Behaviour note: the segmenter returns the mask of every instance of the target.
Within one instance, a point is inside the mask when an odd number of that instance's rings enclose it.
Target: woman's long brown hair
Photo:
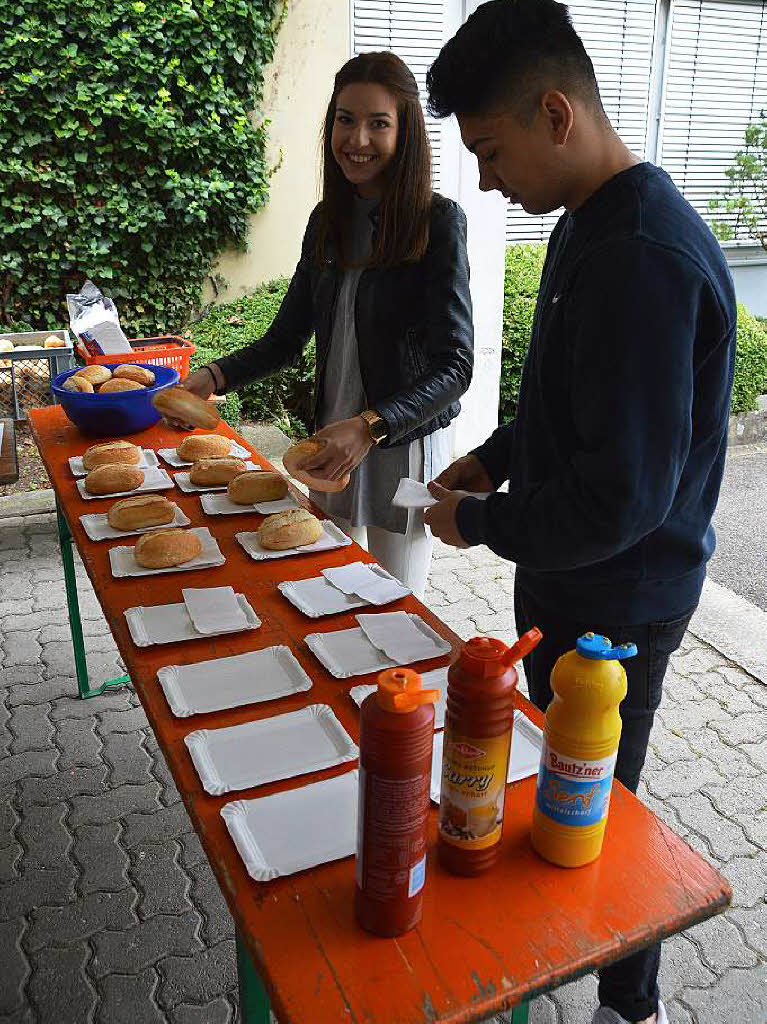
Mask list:
[[[323,132],[323,192],[315,254],[320,262],[328,257],[328,243],[332,243],[342,265],[344,265],[344,241],[352,212],[354,187],[345,177],[332,152],[331,140],[338,96],[344,87],[353,83],[376,83],[387,89],[395,98],[398,115],[397,149],[388,171],[388,184],[378,210],[378,219],[370,265],[384,266],[420,260],[425,254],[429,236],[429,216],[432,198],[431,177],[431,152],[416,81],[406,64],[392,52],[367,52],[349,60],[336,75],[333,92],[326,114]]]

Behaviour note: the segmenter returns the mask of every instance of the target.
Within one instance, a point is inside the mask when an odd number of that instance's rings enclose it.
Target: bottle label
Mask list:
[[[538,777],[536,801],[539,811],[555,822],[573,826],[587,826],[599,823],[607,816],[615,763],[617,752],[603,759],[590,760],[564,755],[552,748],[544,741]]]
[[[444,734],[439,829],[441,837],[448,843],[464,849],[482,849],[491,847],[501,840],[506,780],[511,739],[511,730],[499,736],[478,739],[452,733],[446,726]]]
[[[413,897],[424,887],[426,870],[426,857],[425,855],[411,868],[409,876],[408,897]]]

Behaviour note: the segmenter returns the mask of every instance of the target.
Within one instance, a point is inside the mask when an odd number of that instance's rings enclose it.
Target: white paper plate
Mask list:
[[[443,667],[421,674],[422,686],[423,690],[439,689],[440,697],[435,706],[435,730],[443,729],[446,706],[447,688],[448,683],[447,676],[449,666]],[[376,684],[369,685],[357,685],[349,691],[349,695],[356,704],[361,707],[362,703],[370,693],[375,692],[377,688]]]
[[[324,576],[296,581],[285,581],[277,585],[282,595],[304,614],[312,618],[339,613],[368,606],[366,601],[346,595],[327,581]]]
[[[185,602],[181,603],[147,607],[139,606],[124,610],[132,641],[139,647],[204,638],[203,634],[197,632],[186,609]],[[248,623],[247,629],[252,630],[260,627],[261,621],[243,594],[237,594],[237,600],[246,616]]]
[[[183,460],[178,456],[176,448],[165,448],[163,449],[158,449],[158,454],[170,465],[176,468],[180,468],[193,465],[193,462]],[[247,449],[233,440],[228,455],[234,457],[242,458],[248,460],[252,459],[252,453]]]
[[[538,773],[542,743],[542,731],[517,709],[514,713],[514,724],[512,734],[512,745],[506,782],[515,782]],[[433,802],[439,804],[440,800],[443,745],[444,732],[439,732],[434,735],[430,796]]]
[[[230,657],[181,666],[172,665],[161,668],[157,675],[172,712],[179,717],[221,710],[270,700],[310,690],[312,682],[288,647],[281,645]]]
[[[180,472],[175,475],[174,479],[177,486],[186,493],[198,493],[216,491],[227,491],[227,485],[203,485],[193,484],[190,480],[190,474],[187,472]],[[259,471],[260,467],[251,462],[246,462],[242,472],[249,471]]]
[[[144,480],[140,487],[133,490],[113,492],[109,494],[90,494],[85,488],[85,478],[77,479],[76,485],[81,497],[86,500],[112,498],[124,496],[131,496],[142,493],[166,490],[173,488],[173,481],[165,470],[157,468],[146,469]]]
[[[150,449],[141,449],[140,459],[137,465],[140,468],[157,468],[160,464],[154,451]],[[85,477],[89,471],[85,469],[82,456],[72,457],[68,460],[73,475],[77,477]]]
[[[296,711],[231,727],[212,730],[198,730],[186,735],[184,740],[204,788],[210,795],[219,795],[234,790],[248,788],[317,771],[356,759],[360,752],[328,705],[317,704]]]
[[[358,771],[352,771],[333,778],[258,799],[234,801],[225,805],[220,813],[251,878],[261,883],[352,855],[356,848],[358,787]]]
[[[238,504],[230,500],[226,493],[209,492],[201,495],[200,499],[203,510],[208,514],[213,515],[244,514],[244,513],[268,515],[291,509],[296,509],[302,507],[292,497],[266,502],[262,502],[246,505]]]
[[[174,518],[170,523],[157,526],[152,526],[136,530],[121,530],[111,527],[108,522],[107,514],[88,514],[80,516],[80,521],[88,537],[94,541],[109,539],[118,539],[163,529],[187,526],[191,521],[177,505]]]
[[[331,521],[326,520],[322,522],[323,530],[323,536],[315,543],[297,548],[275,551],[263,548],[259,542],[256,532],[249,532],[239,533],[235,535],[238,541],[251,558],[258,561],[295,555],[310,554],[336,549],[351,544],[351,539],[347,536]]]
[[[361,627],[354,627],[349,629],[331,632],[309,634],[305,638],[307,645],[327,670],[337,678],[348,678],[380,671],[407,663],[400,660],[392,660],[372,644]],[[408,614],[410,618],[421,632],[426,640],[431,643],[433,653],[423,655],[417,660],[425,660],[443,655],[451,650],[451,646],[438,635],[416,614]]]
[[[109,556],[112,573],[115,578],[152,575],[156,574],[180,571],[189,571],[201,568],[223,565],[225,560],[215,539],[207,528],[197,527],[192,530],[200,539],[203,546],[200,555],[189,561],[172,567],[155,569],[141,567],[136,561],[133,552],[133,546],[121,546],[110,549]]]

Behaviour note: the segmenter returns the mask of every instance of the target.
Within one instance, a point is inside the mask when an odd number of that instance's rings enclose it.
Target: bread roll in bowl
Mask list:
[[[202,552],[202,544],[198,536],[191,531],[173,528],[145,534],[135,544],[133,551],[136,562],[143,567],[152,569],[172,567],[190,561]]]
[[[85,367],[77,371],[74,376],[80,377],[90,382],[94,388],[99,386],[111,379],[112,375],[111,371],[105,366],[94,364]]]
[[[177,454],[183,461],[196,462],[202,459],[228,456],[231,449],[231,439],[223,435],[217,434],[200,434],[187,437],[176,447]]]
[[[155,383],[155,375],[152,371],[145,367],[132,364],[121,364],[114,369],[113,374],[113,379],[122,379],[131,380],[148,387]]]
[[[193,464],[189,476],[191,483],[198,485],[222,486],[227,484],[236,476],[245,471],[246,464],[243,460],[232,457],[201,459]]]
[[[97,388],[98,394],[125,392],[145,390],[145,385],[129,379],[112,378]]]
[[[144,470],[134,466],[114,464],[109,464],[96,467],[87,474],[84,485],[89,494],[100,495],[106,495],[134,490],[141,486],[144,481]]]
[[[84,468],[89,471],[99,466],[112,464],[129,465],[138,465],[141,457],[141,449],[137,446],[124,440],[102,443],[89,447],[82,456]]]
[[[237,504],[246,505],[254,504],[258,502],[278,500],[287,496],[288,492],[287,481],[280,475],[274,472],[256,471],[247,471],[236,476],[229,482],[227,492],[229,499]]]
[[[308,472],[302,469],[303,464],[311,459],[321,451],[325,444],[322,440],[306,439],[295,444],[288,449],[283,456],[283,465],[285,469],[292,477],[303,482],[315,490],[325,492],[335,492],[343,490],[349,484],[350,476],[346,474],[337,480],[328,480],[313,476]]]
[[[163,496],[156,494],[145,494],[122,499],[114,503],[109,509],[107,515],[108,523],[112,528],[122,530],[136,530],[173,523],[178,506]]]
[[[305,509],[292,509],[267,517],[257,532],[258,539],[262,547],[271,550],[282,550],[309,545],[316,542],[323,534],[323,527],[319,520]]]
[[[91,382],[85,378],[75,374],[69,377],[63,382],[62,387],[67,390],[79,393],[94,393],[94,388]]]
[[[152,401],[155,408],[163,416],[194,426],[210,430],[215,428],[220,420],[220,416],[213,403],[208,402],[193,394],[180,386],[172,386],[161,390],[153,396]]]

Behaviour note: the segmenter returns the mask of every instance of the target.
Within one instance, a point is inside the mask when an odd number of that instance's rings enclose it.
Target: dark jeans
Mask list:
[[[523,662],[532,702],[544,712],[553,696],[550,686],[550,675],[556,661],[561,655],[574,648],[578,637],[590,630],[605,635],[615,643],[635,642],[639,655],[622,663],[627,675],[628,693],[620,707],[622,730],[614,776],[635,793],[644,763],[655,712],[661,701],[663,680],[670,656],[680,645],[693,611],[674,621],[629,626],[607,621],[583,621],[563,616],[542,607],[517,584],[515,591],[515,615],[517,632],[521,635],[533,626],[538,626],[544,635],[542,641]],[[659,994],[657,979],[660,960],[660,944],[656,944],[599,971],[599,1003],[614,1009],[629,1022],[640,1021],[656,1012]]]

